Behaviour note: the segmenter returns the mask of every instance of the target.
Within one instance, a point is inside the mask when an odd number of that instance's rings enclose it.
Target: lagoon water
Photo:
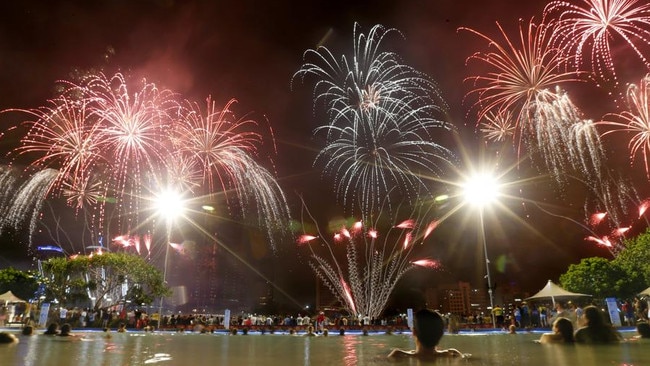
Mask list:
[[[111,333],[111,338],[104,338],[104,332],[92,332],[76,333],[84,337],[79,341],[67,341],[43,335],[23,336],[16,331],[20,343],[11,345],[0,345],[0,365],[46,365],[50,366],[95,365],[224,365],[347,365],[419,365],[423,363],[411,359],[389,360],[385,356],[394,348],[412,349],[414,345],[410,333],[389,335],[372,333],[368,336],[354,334],[307,337],[302,335],[268,334],[229,335],[225,333],[206,334],[162,332],[156,333],[129,332],[125,333]],[[470,333],[444,336],[441,344],[442,348],[452,347],[473,355],[467,359],[440,359],[433,364],[474,365],[515,365],[538,366],[618,365],[635,366],[650,365],[650,343],[646,340],[628,341],[621,344],[604,346],[576,345],[545,345],[534,343],[541,333],[524,333],[511,335],[500,333]],[[634,333],[625,331],[624,336],[629,339]]]

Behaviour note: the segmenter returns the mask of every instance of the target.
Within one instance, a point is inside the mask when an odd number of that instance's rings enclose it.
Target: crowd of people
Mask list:
[[[579,304],[571,301],[565,302],[557,301],[552,304],[528,304],[525,300],[519,303],[507,306],[498,304],[494,306],[490,314],[478,313],[466,315],[446,314],[445,317],[450,333],[462,329],[491,328],[494,323],[499,328],[506,330],[513,326],[517,329],[544,328],[550,328],[558,317],[563,317],[569,319],[575,328],[583,314],[584,310]],[[619,303],[619,312],[622,325],[633,326],[638,322],[648,322],[648,302],[644,299],[637,298],[633,300],[624,300]]]
[[[310,324],[320,333],[326,328],[347,329],[384,329],[388,327],[395,329],[407,329],[406,315],[400,315],[378,319],[362,316],[345,316],[339,313],[326,313],[322,311],[312,315],[301,313],[285,315],[267,315],[243,312],[230,316],[228,326],[224,323],[226,319],[223,314],[178,313],[163,316],[159,322],[158,312],[149,314],[146,310],[137,308],[128,310],[124,308],[119,308],[93,311],[89,309],[72,308],[72,309],[59,308],[50,313],[48,323],[69,324],[75,328],[117,328],[122,325],[127,329],[144,330],[154,329],[167,330],[187,330],[192,331],[203,330],[207,331],[235,327],[235,328],[255,330],[268,329],[305,331]],[[24,325],[35,324],[34,316],[24,318]]]
[[[70,309],[60,308],[54,310],[50,315],[50,321],[54,320],[61,324],[67,323],[76,328],[115,328],[120,324],[125,324],[127,328],[138,329],[177,329],[192,330],[196,328],[218,329],[226,327],[223,314],[213,314],[181,313],[163,316],[159,322],[158,312],[150,314],[143,309],[131,309],[119,308],[95,311],[88,309],[74,308]],[[575,330],[580,326],[579,321],[584,311],[579,305],[570,301],[566,303],[558,301],[553,305],[540,303],[528,305],[525,301],[518,304],[506,306],[495,305],[490,314],[477,313],[463,316],[455,314],[444,314],[443,319],[448,332],[457,332],[461,329],[492,328],[493,320],[497,327],[507,330],[513,325],[515,329],[548,328],[553,326],[555,320],[561,317],[570,320]],[[345,316],[340,313],[318,313],[310,315],[302,313],[283,315],[267,315],[241,312],[230,317],[229,327],[256,329],[267,328],[304,330],[308,325],[313,325],[318,332],[325,328],[378,329],[389,327],[399,329],[408,327],[405,314],[377,319],[364,316]],[[638,322],[648,321],[647,301],[639,299],[621,301],[620,305],[621,323],[631,327]],[[34,323],[34,312],[24,313],[16,311],[13,318],[21,320],[26,326]]]
[[[542,344],[563,343],[607,344],[624,341],[623,337],[608,321],[604,311],[593,305],[587,306],[583,309],[578,306],[566,307],[559,301],[554,307],[554,311],[548,314],[552,332],[543,334],[537,342]],[[433,310],[421,309],[414,314],[412,332],[415,343],[415,349],[411,350],[394,349],[388,354],[389,358],[411,357],[426,360],[451,357],[466,358],[472,356],[453,348],[440,349],[438,345],[445,332],[445,326],[449,326],[449,318]],[[282,326],[291,327],[291,334],[295,334],[295,327],[305,327],[305,336],[316,336],[320,331],[324,337],[328,334],[328,326],[343,327],[345,323],[365,327],[373,325],[373,322],[362,317],[347,320],[343,317],[328,318],[322,311],[315,316],[290,316],[282,317],[260,316],[253,314],[242,314],[232,318],[233,334],[237,334],[237,326],[242,327],[245,333],[251,327]],[[207,324],[217,325],[224,321],[223,317],[211,315],[191,316],[174,315],[163,318],[161,326],[185,324],[189,319],[190,324]],[[66,340],[79,339],[72,332],[72,325],[66,321],[60,327],[58,322],[52,322],[42,334]],[[638,334],[629,340],[650,338],[650,325],[646,319],[638,319],[634,316]],[[15,335],[7,332],[0,332],[0,343],[15,343],[19,341]],[[22,334],[28,336],[34,334],[32,325],[25,325]],[[524,319],[513,317],[509,333],[516,333],[514,322]],[[133,316],[136,327],[149,327],[146,322],[138,323],[134,312]],[[122,322],[117,329],[118,333],[126,331],[126,323]],[[389,320],[376,320],[374,324],[388,326]],[[406,322],[401,315],[389,322]],[[106,338],[110,338],[109,328],[105,326]],[[139,313],[140,319],[148,319],[145,313]],[[508,319],[504,316],[503,323]],[[368,334],[366,329],[364,335]]]

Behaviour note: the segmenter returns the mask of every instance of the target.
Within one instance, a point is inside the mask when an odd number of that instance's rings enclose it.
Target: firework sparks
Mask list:
[[[86,199],[82,196],[89,184],[89,170],[100,159],[99,148],[94,137],[97,127],[87,124],[87,117],[90,107],[85,99],[73,99],[65,95],[49,101],[50,106],[26,111],[37,119],[26,123],[30,126],[28,133],[22,140],[22,145],[13,152],[19,155],[38,153],[42,156],[33,161],[31,165],[40,168],[51,168],[58,169],[59,173],[47,192],[55,191],[64,185],[67,192],[71,192],[69,196],[77,196],[78,200],[72,197],[70,203],[82,204]],[[82,193],[78,195],[72,192]]]
[[[599,182],[602,169],[602,162],[606,157],[598,134],[592,121],[583,119],[582,113],[572,102],[566,93],[558,88],[554,94],[548,91],[540,92],[534,103],[534,112],[530,115],[535,123],[534,129],[529,133],[531,137],[528,141],[534,148],[540,152],[547,168],[559,183],[563,183],[567,173],[576,174],[591,182]]]
[[[590,219],[589,222],[591,226],[595,226],[602,222],[606,216],[608,214],[605,212],[598,212],[600,213],[596,213],[592,214]]]
[[[561,83],[576,80],[576,72],[562,71],[562,65],[566,63],[568,59],[560,50],[552,46],[550,42],[550,30],[551,26],[543,24],[536,25],[532,19],[528,24],[526,32],[521,22],[519,28],[519,45],[511,39],[498,22],[497,26],[503,39],[503,44],[484,34],[469,28],[459,28],[470,32],[486,40],[495,51],[486,53],[478,52],[469,57],[467,61],[476,60],[490,67],[491,71],[484,75],[473,76],[467,79],[477,86],[467,94],[476,94],[478,99],[475,105],[478,109],[478,121],[486,119],[490,112],[497,116],[502,115],[508,111],[513,111],[516,135],[521,136],[526,123],[532,123],[528,113],[535,110],[534,104],[538,95],[546,90],[552,89]]]
[[[302,235],[297,239],[297,243],[300,244],[304,244],[309,243],[309,242],[318,238],[317,236],[307,235]]]
[[[20,227],[25,218],[29,218],[29,234],[31,243],[31,236],[35,231],[38,221],[41,209],[44,203],[48,191],[58,175],[58,171],[51,169],[44,169],[36,173],[18,187],[18,189],[13,193],[14,197],[8,211],[5,212],[7,223],[16,228]]]
[[[628,144],[630,151],[630,159],[632,163],[638,154],[642,155],[646,171],[646,175],[650,180],[650,163],[648,159],[650,152],[650,74],[642,78],[638,84],[630,84],[627,91],[627,97],[629,110],[621,113],[613,114],[609,114],[598,124],[614,127],[614,129],[604,132],[603,136],[607,135],[614,132],[631,132],[632,136]]]
[[[620,215],[612,215],[608,212],[598,212],[591,215],[588,221],[591,228],[590,235],[584,239],[607,248],[615,258],[625,247],[625,236],[630,233],[636,223],[640,222],[643,215],[648,205],[648,200],[642,200],[637,209],[638,216],[633,215],[627,218],[627,222],[626,226],[622,226]],[[598,232],[603,233],[607,233],[607,235],[599,235]]]
[[[271,235],[289,217],[285,196],[272,174],[255,160],[259,154],[258,147],[263,141],[262,135],[252,130],[257,124],[250,120],[237,120],[231,110],[233,99],[220,111],[208,97],[208,108],[205,113],[194,103],[179,104],[173,91],[157,88],[155,84],[143,81],[139,89],[131,92],[123,75],[117,74],[111,77],[100,74],[87,77],[79,83],[61,82],[64,87],[60,97],[49,100],[49,106],[33,110],[19,110],[36,119],[26,122],[30,127],[20,146],[12,153],[25,156],[39,154],[30,166],[37,169],[50,168],[47,172],[48,186],[40,190],[43,199],[62,194],[76,210],[89,209],[95,211],[93,229],[102,232],[107,224],[121,232],[129,232],[141,226],[141,206],[158,187],[172,184],[193,192],[200,188],[207,191],[202,193],[215,194],[215,188],[236,197],[242,212],[248,212],[248,206],[256,206],[259,220]],[[116,203],[110,209],[114,222],[104,224],[108,203]],[[19,196],[15,196],[14,205],[21,205]],[[16,207],[16,213],[25,211]]]
[[[0,185],[3,189],[5,193],[0,195],[0,212],[8,213],[12,205],[13,200],[12,202],[11,198],[14,194],[18,183],[17,180],[17,176],[16,172],[12,169],[8,167],[0,165]],[[0,219],[0,234],[1,234],[5,226],[9,226],[11,224],[11,220],[9,215],[5,214]]]
[[[446,108],[436,85],[424,74],[401,62],[396,53],[382,50],[382,42],[388,35],[398,31],[377,25],[366,35],[359,32],[359,25],[355,24],[353,55],[343,55],[340,61],[325,47],[305,51],[305,64],[294,76],[303,80],[309,76],[317,78],[314,88],[314,107],[324,104],[329,119],[328,123],[316,129],[315,133],[324,132],[327,145],[317,155],[316,162],[324,165],[324,173],[335,178],[337,195],[346,207],[360,208],[362,218],[371,217],[370,213],[378,211],[388,196],[400,194],[404,197],[411,197],[421,190],[429,187],[419,178],[424,175],[436,175],[440,173],[439,163],[448,164],[452,156],[451,152],[433,141],[436,129],[450,130],[452,125],[435,116],[442,116]]]
[[[613,246],[608,237],[606,236],[600,238],[592,236],[588,236],[586,239],[586,240],[591,241],[608,248],[612,248]]]
[[[499,142],[506,141],[513,138],[515,133],[516,127],[514,119],[511,111],[504,111],[497,113],[490,111],[484,116],[485,122],[482,123],[480,130],[485,136],[488,141]]]
[[[377,25],[373,27],[367,35],[360,32],[361,27],[355,23],[353,36],[354,42],[352,55],[341,55],[340,63],[330,50],[322,46],[315,50],[311,49],[304,52],[305,63],[293,77],[303,80],[310,75],[317,78],[314,88],[314,107],[324,102],[330,117],[330,124],[346,126],[351,122],[356,125],[359,115],[382,109],[392,112],[397,109],[410,111],[416,109],[415,105],[436,105],[442,101],[437,87],[426,75],[399,61],[399,57],[396,53],[382,49],[382,42],[393,33],[399,34],[398,30]]]
[[[558,21],[554,33],[555,40],[566,53],[576,53],[575,63],[578,67],[585,62],[591,62],[592,71],[603,79],[611,78],[616,80],[615,65],[610,42],[619,40],[627,44],[640,59],[646,67],[650,69],[650,64],[647,59],[648,45],[650,41],[650,4],[644,1],[634,0],[579,0],[576,4],[565,1],[552,1],[545,8],[545,17],[556,17]]]
[[[639,207],[638,213],[638,217],[641,218],[645,213],[650,206],[650,202],[649,200],[645,200]]]
[[[437,268],[441,265],[438,261],[429,259],[420,259],[422,260],[418,260],[411,262],[416,265],[427,268]]]
[[[220,189],[229,197],[227,193],[233,190],[240,207],[245,210],[249,203],[255,203],[260,217],[263,217],[269,234],[283,223],[288,215],[288,208],[284,194],[271,173],[252,158],[258,156],[258,146],[263,142],[262,135],[253,130],[259,125],[254,120],[237,118],[231,107],[237,102],[233,98],[221,109],[217,108],[215,102],[210,98],[206,98],[207,107],[204,112],[196,103],[185,102],[185,107],[178,110],[179,123],[176,127],[177,138],[173,140],[177,150],[184,156],[185,161],[200,167],[203,175],[202,182],[208,186],[210,192],[214,191],[217,182]]]
[[[337,253],[343,250],[340,244],[331,245],[319,231],[319,236],[306,234],[301,235],[297,240],[298,245],[318,239],[324,245],[308,246],[313,260],[310,264],[315,273],[347,309],[351,314],[378,317],[385,307],[395,285],[405,273],[417,267],[439,268],[439,263],[430,259],[413,260],[416,238],[421,243],[426,236],[420,231],[432,230],[432,225],[427,225],[420,230],[413,218],[394,225],[378,240],[379,235],[376,229],[355,223],[351,229],[342,228],[336,234],[339,242],[345,242],[345,253]],[[329,252],[329,260],[318,252],[319,247]],[[345,256],[348,265],[341,265],[338,258]]]

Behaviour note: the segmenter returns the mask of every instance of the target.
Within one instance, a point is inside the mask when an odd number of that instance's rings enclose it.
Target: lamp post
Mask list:
[[[168,189],[159,193],[156,197],[154,202],[157,213],[158,216],[164,218],[166,222],[166,235],[165,252],[163,274],[163,284],[166,283],[168,260],[171,235],[171,229],[174,219],[183,214],[184,210],[184,202],[182,197],[179,193],[172,189]],[[158,327],[162,326],[163,315],[162,313],[164,297],[161,296],[158,315]]]
[[[487,243],[484,224],[484,210],[485,206],[495,201],[499,195],[499,184],[494,176],[487,174],[476,174],[466,181],[463,185],[463,195],[465,203],[475,206],[479,211],[479,220],[480,228],[479,235],[482,242],[484,253],[486,268],[486,276],[488,284],[488,292],[490,304],[490,314],[492,321],[493,327],[496,328],[496,322],[495,317],[492,311],[494,308],[494,297],[489,266],[490,262],[487,249]]]

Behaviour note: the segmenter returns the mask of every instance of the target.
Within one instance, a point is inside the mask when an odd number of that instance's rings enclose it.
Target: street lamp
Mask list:
[[[166,278],[168,262],[169,250],[171,235],[171,229],[174,219],[182,215],[185,210],[184,199],[178,192],[172,189],[167,189],[157,194],[154,201],[156,214],[166,220],[166,233],[165,254],[163,276],[163,283],[166,283]],[[164,297],[161,296],[158,317],[158,327],[162,326],[162,321],[163,317],[162,312]]]
[[[490,311],[493,327],[496,328],[496,321],[491,309],[494,309],[494,299],[489,264],[490,263],[488,255],[484,224],[484,219],[483,215],[485,206],[496,201],[499,195],[499,185],[497,180],[493,175],[482,173],[470,177],[463,185],[463,195],[465,203],[469,204],[479,209],[480,230],[480,234],[483,246],[486,266],[486,276],[488,283],[488,292],[490,303]]]

